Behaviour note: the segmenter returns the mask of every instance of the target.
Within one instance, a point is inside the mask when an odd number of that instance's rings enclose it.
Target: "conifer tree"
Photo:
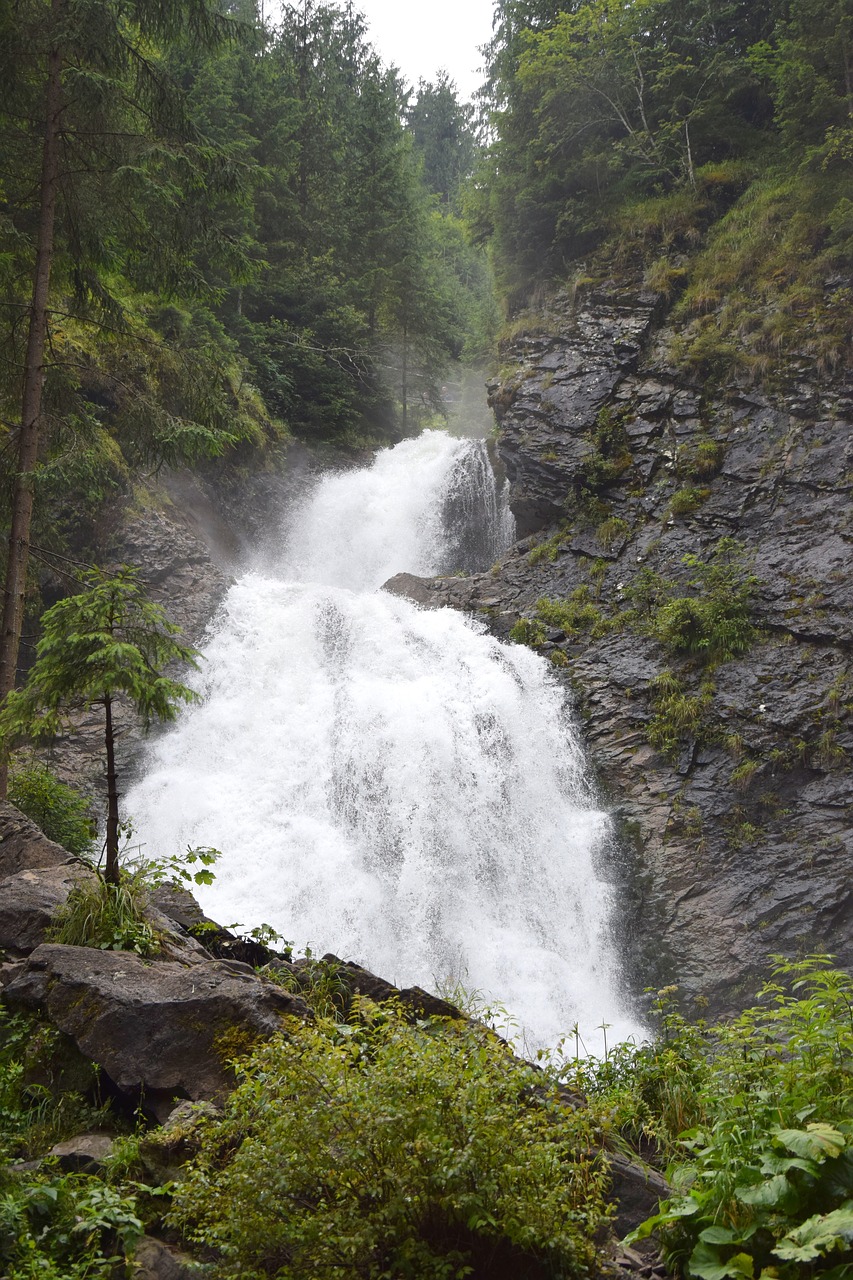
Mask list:
[[[174,720],[179,703],[196,699],[195,692],[163,672],[170,663],[181,662],[196,666],[198,651],[177,641],[178,628],[168,622],[162,609],[146,598],[134,569],[124,567],[112,577],[95,570],[87,577],[84,591],[63,599],[44,612],[36,659],[24,687],[10,693],[0,716],[0,737],[5,757],[15,740],[49,741],[57,735],[74,709],[100,707],[103,713],[108,802],[104,879],[115,886],[119,883],[119,848],[120,826],[118,779],[115,752],[114,706],[117,698],[128,698],[146,729],[154,722]]]
[[[157,52],[165,43],[188,36],[202,46],[222,38],[228,24],[202,0],[132,0],[128,5],[102,0],[76,5],[66,0],[26,0],[4,19],[0,111],[7,130],[6,159],[11,160],[0,196],[12,250],[5,263],[10,292],[6,305],[4,401],[10,405],[18,391],[19,413],[13,427],[15,459],[9,544],[0,635],[0,700],[14,688],[24,608],[36,470],[45,430],[44,390],[48,369],[49,321],[58,269],[67,294],[75,298],[78,310],[118,330],[122,324],[121,307],[107,284],[115,263],[120,189],[134,189],[144,176],[140,139],[188,138],[190,131],[179,95],[170,83]],[[149,191],[149,206],[137,195],[134,208],[126,212],[128,257],[147,257],[148,288],[158,276],[171,288],[191,265],[182,259],[180,245],[169,243],[169,229],[163,199],[168,185],[163,183],[159,195]],[[34,172],[30,158],[35,149],[41,158]],[[5,771],[0,790],[5,795]]]

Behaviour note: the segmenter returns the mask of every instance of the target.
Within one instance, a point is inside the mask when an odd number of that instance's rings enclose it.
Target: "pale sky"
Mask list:
[[[355,0],[354,7],[364,14],[369,24],[369,40],[387,65],[397,65],[405,80],[416,86],[419,77],[432,82],[440,68],[444,68],[456,82],[461,100],[469,99],[482,80],[477,71],[482,61],[477,49],[491,38],[493,0]]]

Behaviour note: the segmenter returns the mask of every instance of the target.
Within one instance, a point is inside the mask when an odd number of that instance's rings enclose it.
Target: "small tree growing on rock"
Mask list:
[[[119,885],[118,849],[120,829],[113,711],[116,698],[128,698],[146,729],[154,722],[174,720],[179,704],[196,700],[197,696],[190,688],[164,674],[164,668],[175,661],[197,666],[198,650],[180,643],[176,638],[179,629],[168,621],[163,610],[145,596],[136,571],[124,565],[113,577],[97,569],[86,575],[84,591],[59,601],[44,613],[36,660],[22,689],[10,694],[0,717],[0,736],[5,754],[14,740],[49,741],[67,724],[71,713],[83,707],[103,708],[108,798],[104,878],[110,885]]]

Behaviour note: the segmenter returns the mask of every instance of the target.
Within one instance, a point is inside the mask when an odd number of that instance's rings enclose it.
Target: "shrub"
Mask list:
[[[74,855],[85,858],[93,855],[96,832],[88,799],[73,788],[63,783],[45,765],[33,764],[11,772],[8,788],[8,799],[38,826],[48,838],[60,844]]]
[[[704,682],[697,696],[688,694],[676,676],[670,670],[666,670],[649,682],[653,698],[654,714],[648,726],[647,735],[650,744],[670,759],[676,758],[683,739],[691,739],[703,741],[707,739],[706,716],[712,702],[714,690],[712,685]]]
[[[114,885],[97,876],[75,884],[64,903],[56,914],[50,934],[52,941],[68,945],[128,951],[144,956],[155,953],[160,945],[157,934],[145,916],[149,888],[143,870],[121,871],[119,885]]]
[[[55,916],[51,932],[52,940],[62,944],[134,952],[142,956],[154,955],[159,950],[160,938],[146,917],[150,889],[168,882],[184,889],[188,884],[207,885],[213,883],[216,874],[210,869],[220,857],[219,851],[206,847],[190,848],[184,853],[152,861],[144,860],[119,868],[119,884],[113,884],[99,875],[76,884]]]
[[[535,648],[545,641],[545,629],[541,622],[527,618],[520,618],[510,630],[509,637],[514,643],[525,644]]]
[[[770,980],[759,994],[759,1003],[729,1023],[701,1031],[685,1030],[684,1051],[697,1064],[692,1076],[692,1126],[666,1145],[675,1158],[668,1171],[677,1193],[629,1239],[640,1239],[654,1231],[660,1232],[671,1260],[682,1262],[686,1275],[711,1280],[739,1277],[791,1280],[807,1275],[844,1280],[853,1272],[853,980],[820,954],[793,963],[778,956]],[[627,1055],[622,1075],[640,1089],[659,1076],[661,1063],[646,1049]],[[675,1028],[676,1045],[683,1033]]]
[[[707,563],[692,555],[684,556],[683,562],[691,572],[687,585],[695,594],[665,600],[657,605],[649,624],[650,633],[672,652],[694,655],[711,664],[726,661],[747,650],[756,636],[756,629],[751,619],[751,610],[758,579],[748,570],[744,548],[732,538],[723,538]]]
[[[566,1110],[548,1095],[542,1074],[514,1058],[506,1045],[477,1024],[439,1020],[410,1026],[398,1012],[363,1002],[352,1026],[321,1020],[264,1044],[242,1070],[242,1082],[229,1100],[222,1120],[205,1122],[202,1150],[177,1191],[172,1220],[193,1241],[221,1252],[221,1276],[273,1276],[281,1280],[403,1276],[449,1280],[471,1274],[487,1275],[498,1258],[516,1260],[518,1275],[572,1277],[586,1274],[595,1256],[591,1238],[603,1215],[603,1171],[589,1150],[595,1146],[586,1113]]]
[[[546,626],[562,629],[567,635],[572,636],[584,631],[589,631],[595,636],[604,634],[608,626],[603,615],[591,598],[590,588],[586,585],[582,585],[573,591],[567,599],[562,601],[541,596],[536,605],[536,615],[539,621]]]

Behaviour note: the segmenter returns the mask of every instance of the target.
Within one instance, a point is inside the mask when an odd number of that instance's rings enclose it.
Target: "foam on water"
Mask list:
[[[200,894],[206,911],[225,923],[270,924],[298,945],[351,958],[403,985],[455,978],[504,1004],[536,1043],[552,1042],[573,1025],[613,1024],[616,1036],[632,1030],[621,1011],[608,937],[610,899],[595,867],[609,824],[590,799],[581,749],[549,664],[523,646],[503,645],[458,612],[424,610],[377,588],[402,569],[424,574],[464,567],[466,559],[498,552],[510,533],[505,506],[498,500],[483,446],[432,432],[379,454],[372,467],[323,479],[291,520],[274,571],[248,573],[231,589],[209,635],[197,686],[203,698],[150,748],[145,773],[127,801],[149,854],[174,852],[188,844],[212,844],[223,851],[215,885]]]

